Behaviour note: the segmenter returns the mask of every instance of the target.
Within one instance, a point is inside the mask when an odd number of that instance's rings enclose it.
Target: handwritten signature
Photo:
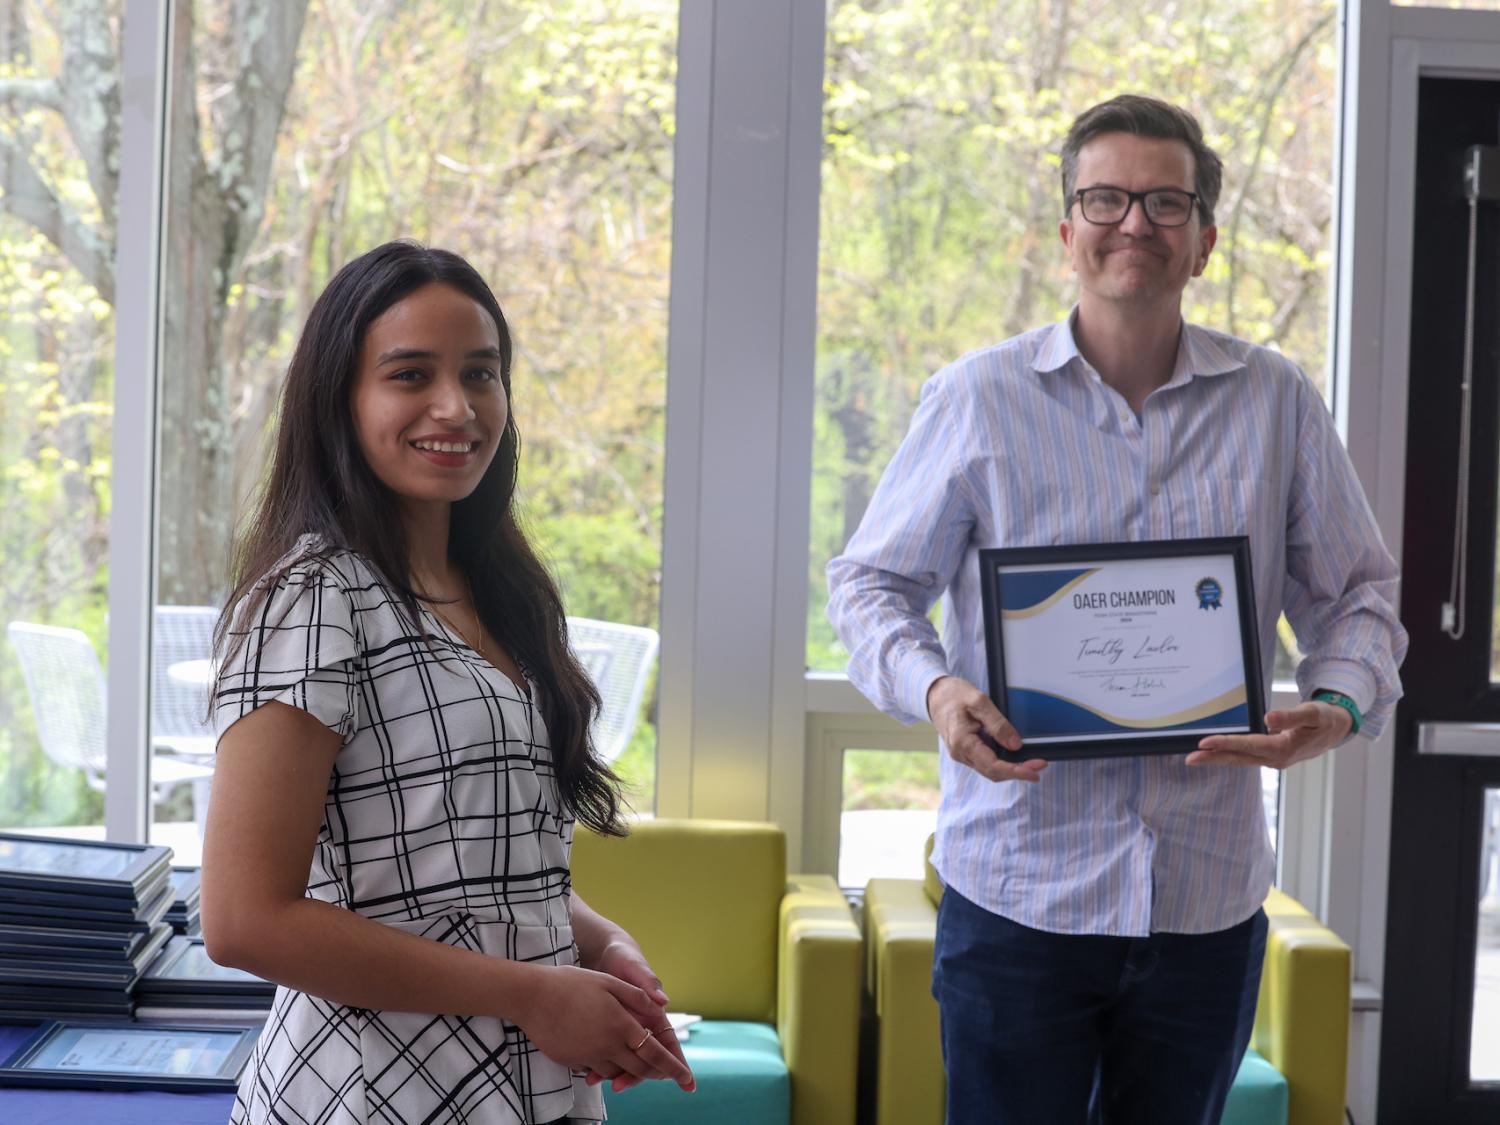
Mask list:
[[[1082,640],[1078,657],[1079,662],[1089,658],[1099,658],[1112,665],[1118,662],[1125,653],[1123,640],[1114,637],[1103,641],[1096,637],[1087,637]]]
[[[1112,666],[1127,654],[1123,639],[1116,637],[1102,639],[1095,636],[1082,638],[1077,658],[1079,662],[1089,659],[1099,659]],[[1146,659],[1180,651],[1174,635],[1168,635],[1158,641],[1147,635],[1129,658],[1136,660]]]
[[[1174,635],[1168,635],[1158,643],[1153,643],[1153,639],[1149,636],[1146,637],[1134,655],[1134,659],[1141,659],[1149,656],[1153,656],[1180,651],[1180,646],[1176,644]]]
[[[1123,677],[1116,675],[1112,675],[1103,681],[1102,686],[1104,690],[1114,692],[1128,692],[1138,694],[1142,694],[1166,688],[1166,681],[1158,677],[1149,676]]]

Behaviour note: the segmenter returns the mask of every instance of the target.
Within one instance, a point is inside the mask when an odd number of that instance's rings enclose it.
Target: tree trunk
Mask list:
[[[230,286],[259,227],[278,132],[295,65],[307,0],[280,0],[270,5],[238,0],[231,18],[232,58],[239,68],[231,95],[221,99],[220,150],[212,164],[204,158],[195,106],[196,72],[191,4],[175,4],[172,31],[173,100],[169,135],[177,147],[168,163],[163,270],[157,514],[157,600],[163,604],[213,604],[222,593],[228,576],[229,551],[238,516],[232,480],[234,433],[229,392],[230,369],[221,353],[223,323]]]
[[[170,57],[173,68],[169,134],[174,150],[167,161],[164,250],[162,265],[156,568],[158,584],[156,598],[160,604],[211,604],[224,585],[233,523],[229,473],[231,446],[225,375],[220,363],[221,321],[227,290],[224,266],[228,250],[224,200],[204,161],[193,92],[196,76],[191,3],[174,5]]]

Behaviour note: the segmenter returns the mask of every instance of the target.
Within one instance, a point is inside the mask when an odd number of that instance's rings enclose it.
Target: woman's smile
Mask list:
[[[508,422],[508,398],[502,382],[498,329],[482,306],[453,286],[434,282],[407,295],[370,324],[350,402],[359,444],[373,473],[399,498],[419,504],[448,504],[468,497],[478,485],[494,457]]]
[[[460,434],[437,434],[414,439],[408,444],[432,464],[446,468],[464,468],[474,461],[483,443],[480,439]]]

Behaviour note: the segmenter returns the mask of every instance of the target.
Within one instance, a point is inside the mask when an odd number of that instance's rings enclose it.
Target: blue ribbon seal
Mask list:
[[[1199,608],[1218,610],[1222,607],[1223,588],[1218,580],[1210,577],[1205,577],[1198,582],[1195,587],[1195,592],[1199,599]]]

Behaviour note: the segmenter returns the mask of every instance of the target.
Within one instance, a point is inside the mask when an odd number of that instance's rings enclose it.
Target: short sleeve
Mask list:
[[[214,694],[213,721],[216,739],[239,719],[272,700],[304,710],[349,742],[358,727],[355,658],[358,653],[349,588],[335,569],[322,559],[298,564],[269,582],[271,589],[247,621],[244,611],[265,586],[259,587],[236,607],[231,623],[228,649],[232,654],[219,671]]]

